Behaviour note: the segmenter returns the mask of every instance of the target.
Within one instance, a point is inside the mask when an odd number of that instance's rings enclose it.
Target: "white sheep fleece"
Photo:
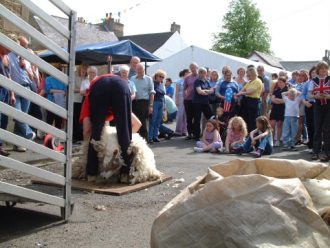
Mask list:
[[[132,135],[132,140],[130,145],[127,151],[128,155],[132,156],[132,161],[131,168],[129,176],[129,184],[135,184],[140,182],[151,181],[160,179],[161,173],[157,170],[153,152],[148,146],[146,142],[139,134],[136,133]],[[100,141],[91,141],[95,149],[98,153],[99,161],[99,170],[102,177],[108,178],[112,176],[116,172],[111,172],[110,168],[112,167],[112,162],[114,161],[117,163],[124,164],[123,159],[119,156],[113,157],[117,154],[121,154],[120,148],[118,142],[116,128],[105,125],[104,129],[103,129]],[[74,167],[75,166],[82,166],[81,160],[80,163],[75,163]],[[85,169],[83,167],[80,171]]]

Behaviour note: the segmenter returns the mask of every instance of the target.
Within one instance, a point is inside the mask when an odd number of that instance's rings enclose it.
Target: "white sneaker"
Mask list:
[[[30,139],[32,142],[36,137],[36,133],[34,132],[32,132],[32,137]]]
[[[275,141],[274,147],[278,147],[281,146],[280,141]]]
[[[222,147],[218,149],[219,152],[224,153],[226,150],[226,148],[224,147]]]
[[[197,152],[203,152],[203,148],[195,147],[194,146],[194,151]]]

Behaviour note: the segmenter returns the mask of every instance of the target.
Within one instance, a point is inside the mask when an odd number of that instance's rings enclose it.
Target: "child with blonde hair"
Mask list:
[[[232,117],[229,121],[226,138],[225,143],[225,153],[229,153],[234,151],[234,148],[244,143],[245,138],[247,135],[247,127],[245,122],[242,117],[241,117],[235,116],[237,117]]]
[[[246,153],[251,152],[252,155],[257,158],[262,156],[263,155],[268,155],[272,154],[273,142],[272,133],[272,129],[270,124],[269,121],[266,116],[259,116],[256,120],[256,129],[250,132],[250,134],[247,140],[241,145],[234,149],[237,153],[241,153],[246,152]]]
[[[222,148],[223,144],[218,129],[219,129],[217,120],[209,120],[206,122],[206,126],[203,132],[202,140],[196,142],[196,147],[194,147],[194,151],[197,152],[209,152],[207,151],[213,152],[217,152],[218,149]]]

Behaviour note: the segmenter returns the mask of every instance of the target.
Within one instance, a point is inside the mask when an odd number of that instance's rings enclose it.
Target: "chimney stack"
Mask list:
[[[174,21],[171,25],[170,33],[171,31],[173,33],[177,31],[179,34],[180,32],[181,26],[177,24],[176,24]]]
[[[111,12],[107,13],[106,12],[106,17],[102,24],[105,30],[105,31],[109,32],[114,32],[117,37],[119,37],[123,36],[124,32],[124,26],[121,22],[120,24],[120,18],[116,19],[113,17]]]

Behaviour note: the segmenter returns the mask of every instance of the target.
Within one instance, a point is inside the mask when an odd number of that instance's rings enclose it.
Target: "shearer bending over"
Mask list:
[[[126,166],[121,167],[121,174],[125,174],[128,176],[130,168],[130,161],[127,154],[127,149],[131,141],[132,137],[131,108],[131,94],[127,84],[124,80],[119,77],[110,74],[106,74],[95,79],[91,84],[89,92],[83,104],[82,111],[80,118],[84,123],[84,125],[91,126],[91,135],[90,139],[94,139],[96,142],[100,140],[105,121],[115,119],[116,121],[116,127],[119,145],[120,145],[122,154],[121,154]],[[89,144],[86,171],[88,181],[95,181],[96,177],[98,174],[98,160],[97,153],[92,144]],[[90,117],[90,125],[84,122],[89,122]]]

